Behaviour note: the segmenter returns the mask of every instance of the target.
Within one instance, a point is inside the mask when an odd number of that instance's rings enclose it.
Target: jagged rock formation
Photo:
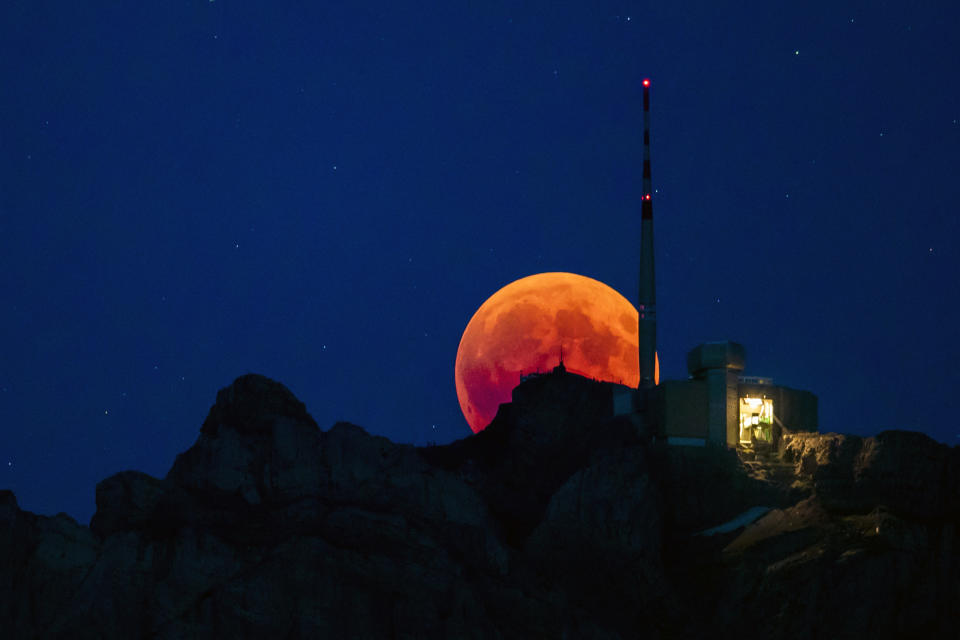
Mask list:
[[[917,433],[886,432],[872,439],[830,434],[786,437],[773,475],[758,463],[746,468],[732,450],[661,448],[628,418],[604,418],[602,385],[569,374],[532,379],[484,432],[448,446],[422,448],[398,445],[344,422],[322,432],[288,389],[261,376],[247,375],[219,393],[194,446],[179,456],[165,479],[127,470],[97,485],[97,511],[88,528],[63,515],[47,518],[21,511],[12,493],[0,491],[0,632],[4,638],[314,638],[543,638],[726,637],[735,634],[774,638],[959,636],[960,453]],[[763,517],[726,533],[700,534],[757,505],[771,508]]]

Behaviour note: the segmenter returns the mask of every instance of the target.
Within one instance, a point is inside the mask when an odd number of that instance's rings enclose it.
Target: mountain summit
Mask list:
[[[786,435],[773,455],[749,460],[724,447],[668,447],[631,419],[607,413],[608,385],[563,372],[525,380],[485,431],[449,445],[420,448],[396,444],[344,422],[322,432],[297,398],[279,382],[248,374],[219,392],[194,445],[179,456],[163,480],[132,470],[113,475],[96,486],[97,511],[87,528],[63,514],[47,518],[20,510],[11,491],[0,491],[0,616],[4,638],[509,638],[760,637],[771,638],[960,636],[956,607],[960,604],[960,452],[918,433],[889,431],[870,439],[833,434]]]

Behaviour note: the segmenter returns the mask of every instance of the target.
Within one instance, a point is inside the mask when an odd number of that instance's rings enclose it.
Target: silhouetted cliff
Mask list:
[[[872,439],[831,434],[788,437],[775,457],[745,462],[728,449],[663,448],[627,417],[605,418],[603,385],[568,374],[529,380],[515,403],[503,406],[488,430],[450,445],[424,448],[398,445],[344,422],[322,432],[288,389],[262,376],[246,375],[219,392],[195,445],[179,456],[164,480],[127,470],[97,485],[97,511],[87,528],[64,515],[42,517],[20,510],[12,493],[0,491],[0,636],[14,638],[501,638],[768,637],[775,638],[960,636],[956,612],[960,603],[960,453],[919,433],[886,432]]]

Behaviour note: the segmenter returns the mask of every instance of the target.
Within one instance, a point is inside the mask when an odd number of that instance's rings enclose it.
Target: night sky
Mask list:
[[[457,403],[452,369],[461,332],[482,301],[506,283],[540,271],[569,271],[601,280],[635,302],[640,228],[641,78],[651,77],[659,346],[664,378],[684,378],[686,350],[705,340],[736,339],[747,348],[746,372],[819,394],[821,430],[870,435],[888,428],[917,429],[951,445],[960,443],[960,303],[957,204],[960,200],[960,4],[953,2],[436,2],[263,2],[220,0],[102,3],[3,0],[0,20],[0,487],[14,490],[22,507],[45,515],[64,511],[85,523],[94,511],[94,483],[125,468],[164,476],[177,454],[192,445],[217,391],[245,372],[263,373],[288,385],[324,429],[343,419],[400,442],[449,442],[471,434]]]

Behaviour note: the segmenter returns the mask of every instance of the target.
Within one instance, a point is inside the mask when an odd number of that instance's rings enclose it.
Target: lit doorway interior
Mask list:
[[[773,410],[773,402],[771,398],[748,397],[741,397],[739,409],[740,435],[740,443],[747,444],[753,441],[772,442],[772,429],[774,417]]]

